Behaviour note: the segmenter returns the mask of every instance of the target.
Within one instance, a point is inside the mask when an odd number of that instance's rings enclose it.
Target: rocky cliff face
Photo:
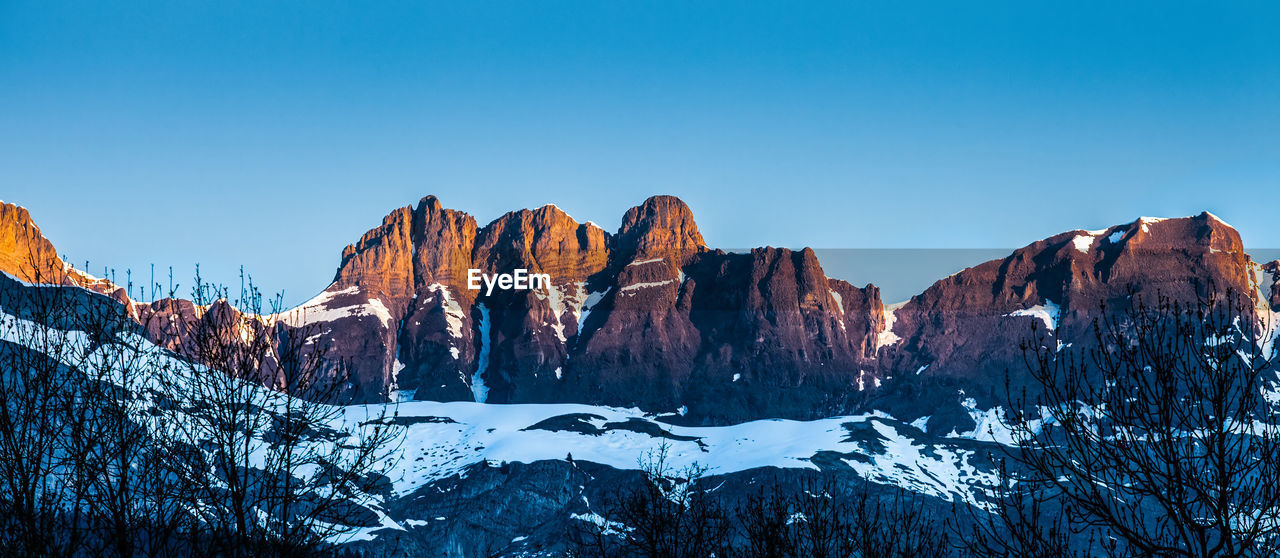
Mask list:
[[[127,299],[125,291],[105,279],[94,277],[62,260],[51,242],[43,236],[39,227],[35,224],[26,208],[11,203],[0,203],[0,270],[26,282],[34,283],[79,286],[123,301]]]
[[[434,197],[424,198],[416,208],[399,208],[346,250],[334,284],[304,308],[324,315],[324,331],[314,341],[357,365],[353,401],[397,396],[436,400],[481,399],[494,403],[581,401],[637,406],[656,411],[687,411],[700,420],[733,420],[765,415],[812,416],[846,406],[874,375],[874,343],[885,323],[876,288],[861,289],[826,277],[811,250],[759,249],[743,255],[708,250],[688,206],[675,197],[657,196],[626,212],[616,235],[575,220],[554,206],[512,212],[479,229],[468,215],[442,208]],[[468,269],[485,274],[510,273],[517,269],[549,276],[550,284],[532,290],[468,289]],[[385,313],[358,310],[367,306],[385,307]]]
[[[810,418],[879,407],[907,420],[927,415],[933,433],[972,428],[970,410],[1000,404],[1006,371],[1023,367],[1019,345],[1037,323],[1048,344],[1085,344],[1101,304],[1120,311],[1136,297],[1193,299],[1213,288],[1255,294],[1261,307],[1280,312],[1280,261],[1258,266],[1245,255],[1239,234],[1210,213],[1183,219],[1144,219],[1098,231],[1074,231],[1054,236],[941,280],[906,303],[885,307],[875,286],[858,287],[826,277],[812,250],[760,248],[742,254],[708,249],[688,206],[673,196],[655,196],[626,212],[615,234],[576,220],[554,206],[511,212],[482,227],[468,214],[444,208],[434,196],[392,211],[381,224],[344,249],[333,283],[318,296],[283,315],[265,317],[281,336],[304,333],[310,350],[325,350],[331,362],[348,364],[351,377],[342,394],[344,401],[365,402],[401,399],[512,402],[582,402],[635,407],[666,414],[672,422],[719,423],[766,417]],[[55,261],[35,271],[50,282],[84,286],[128,302],[123,290],[57,263],[54,248],[20,207],[0,204],[0,269],[28,281],[36,275],[22,261]],[[470,288],[468,271],[492,275],[522,269],[549,277],[549,283],[529,290]],[[205,317],[189,301],[167,300],[129,306],[143,324]],[[153,326],[151,338],[181,353],[184,339]]]
[[[892,325],[882,349],[883,373],[894,378],[877,396],[876,405],[908,420],[944,409],[929,425],[931,431],[944,433],[954,428],[961,432],[973,425],[958,402],[971,397],[978,408],[989,408],[1006,400],[1004,381],[1007,371],[1016,391],[1026,376],[1020,343],[1031,338],[1034,324],[1050,346],[1062,347],[1091,342],[1093,322],[1105,304],[1108,311],[1120,312],[1138,299],[1154,305],[1160,295],[1182,301],[1194,301],[1213,290],[1252,293],[1252,266],[1237,232],[1209,213],[1183,219],[1144,219],[1098,231],[1075,231],[1057,235],[1014,251],[1009,257],[972,267],[940,281],[892,312]]]

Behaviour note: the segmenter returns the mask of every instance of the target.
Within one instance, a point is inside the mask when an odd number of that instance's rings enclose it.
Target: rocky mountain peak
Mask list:
[[[67,282],[66,275],[63,270],[55,248],[43,235],[26,208],[11,203],[0,203],[0,270],[28,282],[54,283],[59,284]]]
[[[696,225],[692,212],[686,204],[677,197],[666,195],[649,197],[640,205],[629,209],[624,216],[618,235],[618,246],[625,259],[638,260],[653,258],[672,258],[677,265],[682,265],[693,255],[706,249],[706,244]]]
[[[61,260],[55,247],[42,233],[31,217],[27,209],[19,205],[0,202],[0,270],[24,281],[47,284],[74,285],[112,297],[121,302],[128,300],[126,291],[107,280],[90,275]]]
[[[516,268],[524,268],[534,272],[550,274],[556,283],[583,281],[606,266],[609,255],[609,237],[601,228],[590,225],[581,224],[555,205],[549,204],[536,209],[524,209],[507,213],[482,229],[479,234],[473,254],[476,262],[491,270],[508,272]]]
[[[467,271],[472,265],[472,251],[478,232],[478,227],[474,217],[464,212],[444,208],[435,195],[422,198],[413,213],[411,236],[415,251],[413,255],[413,266],[416,288],[420,289],[435,284],[446,285],[464,291]]]

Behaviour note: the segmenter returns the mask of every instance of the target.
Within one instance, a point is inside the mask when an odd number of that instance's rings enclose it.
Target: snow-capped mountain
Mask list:
[[[466,213],[444,208],[434,196],[396,210],[344,251],[332,285],[311,300],[277,316],[247,316],[271,325],[281,340],[307,327],[306,345],[352,367],[331,430],[352,433],[362,416],[398,400],[395,427],[403,436],[388,483],[377,495],[355,537],[358,544],[394,543],[412,549],[446,540],[462,555],[484,550],[515,554],[553,547],[568,523],[600,519],[591,501],[637,469],[644,455],[666,447],[675,466],[698,463],[725,483],[750,483],[766,470],[789,478],[815,471],[856,476],[950,501],[978,502],[993,472],[988,454],[1013,442],[999,420],[1006,374],[1012,383],[1026,382],[1020,346],[1037,326],[1042,342],[1058,348],[1090,344],[1093,320],[1126,308],[1138,294],[1191,299],[1212,289],[1230,289],[1251,297],[1274,344],[1280,301],[1280,262],[1257,264],[1245,253],[1239,233],[1210,213],[1175,219],[1143,218],[1099,231],[1067,231],[942,279],[909,301],[885,305],[874,284],[860,288],[826,276],[813,251],[764,248],[732,254],[707,247],[687,206],[675,197],[657,196],[626,212],[616,233],[575,220],[554,206],[511,212],[482,227]],[[162,326],[173,319],[218,320],[240,312],[223,300],[204,307],[182,299],[134,302],[123,289],[54,260],[58,253],[22,207],[0,204],[0,263],[5,289],[30,289],[32,281],[56,285],[122,308],[141,325],[133,341],[160,359],[186,359],[189,341]],[[499,275],[517,269],[548,276],[550,283],[534,289],[473,289],[474,273]],[[22,308],[5,307],[5,320],[22,320]],[[269,414],[271,389],[256,387]]]
[[[1250,294],[1267,313],[1280,309],[1275,262],[1259,266],[1250,259],[1237,232],[1212,214],[1173,219],[1144,218],[1102,230],[1064,232],[945,278],[908,301],[886,306],[874,284],[860,288],[826,276],[813,252],[761,247],[744,254],[708,249],[688,207],[676,197],[656,196],[629,210],[615,233],[577,221],[553,205],[509,213],[482,227],[468,214],[445,208],[430,195],[413,207],[400,207],[343,252],[333,283],[318,296],[277,318],[288,327],[317,327],[307,342],[351,366],[352,382],[341,396],[350,404],[399,400],[507,403],[578,403],[638,408],[654,414],[684,409],[677,423],[710,425],[768,418],[808,419],[883,410],[910,421],[931,414],[930,432],[966,431],[973,426],[961,401],[973,398],[982,409],[996,405],[1006,371],[1017,383],[1023,363],[1019,348],[1035,322],[1062,346],[1087,342],[1102,305],[1121,312],[1136,293],[1188,299],[1212,287]],[[0,211],[0,270],[23,278],[29,251],[57,254],[23,208],[6,204]],[[509,273],[517,268],[549,276],[549,284],[537,289],[471,289],[470,269],[485,274]],[[123,290],[64,266],[42,273],[49,282],[81,285],[126,301]],[[167,313],[192,314],[196,309],[181,299],[132,304],[141,321]],[[158,344],[181,351],[182,340],[154,327],[149,336]]]

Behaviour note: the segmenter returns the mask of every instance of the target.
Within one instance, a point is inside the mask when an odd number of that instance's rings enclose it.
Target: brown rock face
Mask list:
[[[949,408],[956,413],[960,390],[984,409],[1003,402],[1006,370],[1017,387],[1027,379],[1019,343],[1031,337],[1031,324],[1039,324],[1041,332],[1060,326],[1046,341],[1060,345],[1088,343],[1092,325],[1104,302],[1111,311],[1122,311],[1139,296],[1154,304],[1158,295],[1189,302],[1213,289],[1250,293],[1251,260],[1244,253],[1238,233],[1207,212],[1193,218],[1161,220],[1144,219],[1102,231],[1064,233],[1019,249],[1003,260],[990,261],[943,279],[893,312],[892,334],[901,339],[882,348],[881,375],[896,377],[890,388],[879,393],[877,404],[910,420],[930,409]],[[944,420],[928,428],[944,433],[955,425]],[[938,398],[922,406],[921,398]]]
[[[0,203],[0,270],[24,281],[41,283],[64,284],[68,281],[54,247],[41,233],[39,227],[35,225],[26,209],[13,204]]]
[[[0,270],[28,283],[78,286],[111,297],[122,303],[129,299],[125,290],[105,279],[97,278],[75,268],[61,260],[53,244],[43,236],[39,228],[34,222],[26,208],[14,204],[0,203]]]
[[[721,422],[764,416],[812,417],[849,409],[859,398],[860,387],[871,380],[866,371],[874,366],[863,348],[877,333],[872,315],[881,305],[875,288],[860,289],[826,278],[811,249],[795,252],[784,249],[762,248],[743,255],[704,251],[682,270],[684,278],[674,307],[680,317],[687,317],[695,343],[687,346],[693,358],[680,354],[686,374],[672,378],[672,397],[690,410],[690,420]],[[623,384],[618,396],[640,389]]]
[[[363,364],[361,398],[393,389],[411,390],[418,399],[484,399],[489,402],[576,401],[631,405],[668,412],[684,405],[701,420],[734,420],[764,415],[814,416],[832,408],[847,407],[873,375],[874,341],[885,321],[877,290],[827,279],[811,250],[758,249],[747,255],[708,251],[689,208],[675,197],[657,196],[626,212],[616,237],[591,224],[581,224],[554,206],[511,212],[478,229],[469,216],[442,208],[435,198],[425,198],[416,209],[400,208],[344,252],[344,263],[328,292],[351,297],[340,304],[327,300],[325,308],[332,311],[380,299],[398,325],[393,347],[386,332],[372,323],[358,327],[334,320],[333,331],[318,338],[337,353]],[[487,274],[511,273],[518,269],[549,277],[549,284],[530,290],[469,290],[467,269]],[[414,278],[411,291],[405,291],[407,277]]]
[[[581,309],[588,296],[588,282],[609,264],[611,238],[600,228],[590,224],[580,224],[556,206],[548,205],[535,210],[522,210],[506,214],[481,230],[474,252],[476,265],[487,273],[511,273],[518,269],[550,277],[550,285],[525,291],[498,289],[489,294],[486,287],[474,292],[490,318],[488,338],[484,340],[488,356],[484,373],[491,400],[497,402],[554,399],[570,351],[577,342]]]
[[[655,196],[626,212],[617,236],[621,260],[630,262],[654,258],[669,258],[677,265],[684,265],[694,255],[706,248],[705,243],[694,221],[692,212],[684,202],[673,196]]]

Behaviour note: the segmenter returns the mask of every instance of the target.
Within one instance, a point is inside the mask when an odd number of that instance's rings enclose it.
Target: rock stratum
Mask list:
[[[879,408],[904,421],[925,416],[930,435],[974,430],[974,409],[998,406],[1007,374],[1016,382],[1023,362],[1019,346],[1038,324],[1043,341],[1062,345],[1088,343],[1093,322],[1106,308],[1119,311],[1138,297],[1195,298],[1220,288],[1251,296],[1262,316],[1280,311],[1280,263],[1257,264],[1248,257],[1238,232],[1210,213],[1178,219],[1142,219],[1101,230],[1064,232],[944,278],[906,302],[886,306],[874,284],[860,287],[826,276],[813,251],[766,247],[735,254],[707,247],[689,207],[675,196],[656,196],[627,211],[615,233],[574,219],[553,205],[510,212],[485,225],[429,196],[412,206],[397,208],[343,252],[331,286],[292,311],[260,319],[282,335],[306,328],[308,345],[351,370],[341,401],[356,403],[402,400],[507,403],[579,403],[638,408],[678,424],[725,424],[760,418],[812,419]],[[217,320],[237,311],[224,303],[213,311],[182,300],[131,301],[124,290],[63,263],[24,208],[0,204],[0,269],[23,281],[82,286],[121,301],[141,321],[176,313]],[[468,271],[474,269],[489,275],[523,269],[550,277],[550,284],[531,290],[469,290]],[[162,328],[151,328],[151,340],[182,354],[184,340]]]

